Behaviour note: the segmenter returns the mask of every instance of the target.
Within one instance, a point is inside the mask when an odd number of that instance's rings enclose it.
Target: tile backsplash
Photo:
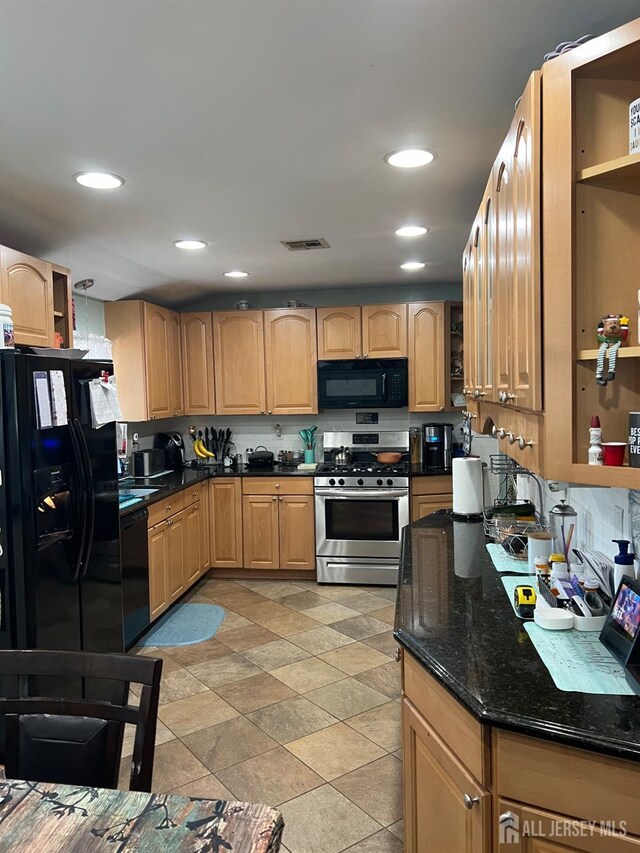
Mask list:
[[[406,430],[428,422],[449,423],[454,424],[454,440],[460,441],[461,416],[458,412],[444,413],[410,413],[405,409],[379,410],[379,422],[377,426],[356,425],[355,418],[356,412],[343,410],[324,411],[316,415],[306,416],[209,416],[205,418],[193,416],[149,422],[128,423],[129,451],[136,448],[132,446],[133,433],[138,433],[140,449],[152,448],[155,434],[159,432],[180,432],[185,440],[187,460],[195,458],[188,430],[191,425],[204,431],[205,426],[216,429],[227,428],[232,429],[232,439],[238,452],[244,455],[248,447],[254,448],[263,444],[277,456],[280,450],[302,450],[302,440],[298,434],[299,430],[317,425],[316,461],[320,461],[322,452],[322,433],[332,431]],[[275,427],[279,423],[282,433],[278,438]]]

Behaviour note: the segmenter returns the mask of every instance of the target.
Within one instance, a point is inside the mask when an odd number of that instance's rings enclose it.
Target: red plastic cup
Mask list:
[[[602,443],[604,465],[609,466],[622,466],[624,462],[625,453],[627,445],[625,442],[608,442],[606,443]]]

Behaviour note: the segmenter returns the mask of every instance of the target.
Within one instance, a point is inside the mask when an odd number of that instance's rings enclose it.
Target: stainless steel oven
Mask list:
[[[383,478],[368,478],[363,486],[363,478],[353,477],[317,477],[315,483],[316,546],[318,582],[334,583],[361,583],[391,585],[397,584],[402,529],[409,523],[409,490],[407,477],[384,478],[382,485],[377,485]]]

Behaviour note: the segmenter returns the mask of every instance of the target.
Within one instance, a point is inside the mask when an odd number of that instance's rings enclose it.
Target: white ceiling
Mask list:
[[[221,290],[273,290],[460,281],[459,259],[488,171],[529,73],[557,43],[590,32],[598,34],[640,15],[640,0],[0,0],[0,242],[70,265],[75,279],[95,278],[92,296],[108,300],[142,292],[176,306]],[[384,153],[405,145],[425,146],[439,152],[434,164],[418,170],[395,170],[382,163]],[[71,178],[75,172],[91,169],[114,171],[126,178],[126,187],[108,194],[80,188]],[[278,241],[320,237],[330,241],[330,250],[290,253]],[[425,223],[432,229],[428,236],[411,241],[394,237],[393,229],[407,222]],[[206,250],[192,254],[173,248],[172,240],[194,235],[210,242]],[[397,267],[412,257],[430,262],[425,272],[408,274]],[[223,270],[248,269],[253,275],[239,284],[222,277]]]

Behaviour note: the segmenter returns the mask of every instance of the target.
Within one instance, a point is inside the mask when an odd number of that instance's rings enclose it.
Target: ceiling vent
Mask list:
[[[285,241],[279,241],[290,251],[304,251],[308,250],[330,248],[330,245],[326,239],[322,238],[316,239],[301,240]]]

